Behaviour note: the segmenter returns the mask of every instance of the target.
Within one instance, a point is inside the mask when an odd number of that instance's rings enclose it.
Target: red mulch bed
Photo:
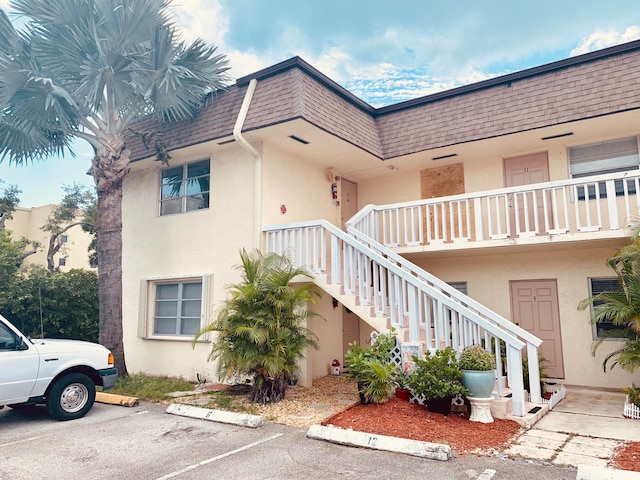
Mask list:
[[[476,453],[483,450],[507,448],[509,441],[517,435],[521,427],[515,421],[495,419],[493,423],[486,424],[468,421],[469,414],[465,412],[453,412],[447,416],[428,411],[427,407],[393,398],[385,404],[355,405],[326,419],[322,424],[374,434],[391,436],[429,442],[447,444],[458,453]],[[625,470],[640,471],[640,442],[629,442],[619,449],[611,463],[612,467]]]
[[[634,471],[640,471],[640,442],[629,442],[617,451],[613,461],[611,462],[611,466],[620,469]]]
[[[393,397],[389,402],[382,404],[356,405],[334,415],[322,422],[322,425],[332,425],[341,428],[381,435],[385,435],[422,441],[447,444],[454,450],[461,453],[502,447],[517,434],[521,427],[518,423],[508,420],[495,419],[493,423],[486,424],[468,421],[468,413],[453,412],[447,416],[428,411],[426,407],[398,399]]]

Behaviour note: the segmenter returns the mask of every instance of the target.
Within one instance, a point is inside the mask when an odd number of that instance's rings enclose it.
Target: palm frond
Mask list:
[[[213,344],[209,359],[218,361],[219,373],[225,378],[235,374],[251,375],[255,378],[254,388],[259,388],[262,383],[293,377],[298,368],[297,361],[304,356],[307,348],[318,348],[317,337],[303,325],[304,320],[316,315],[306,308],[308,303],[315,298],[313,286],[309,284],[292,284],[291,280],[299,275],[310,276],[306,270],[295,267],[290,259],[273,254],[264,254],[258,250],[248,252],[243,249],[240,253],[241,262],[238,266],[244,281],[230,286],[228,299],[214,321],[200,333],[213,332],[219,334]],[[256,394],[255,398],[265,398]]]
[[[35,160],[39,155],[65,151],[70,142],[63,138],[74,135],[91,142],[93,146],[114,153],[119,151],[130,122],[140,116],[156,114],[163,120],[180,120],[189,118],[202,106],[211,92],[226,87],[227,59],[199,39],[189,46],[180,41],[167,0],[16,0],[11,3],[14,10],[26,19],[26,25],[19,33],[0,9],[0,123],[4,124],[4,137],[0,138],[4,154],[14,161]],[[48,137],[58,142],[51,147],[45,146]]]

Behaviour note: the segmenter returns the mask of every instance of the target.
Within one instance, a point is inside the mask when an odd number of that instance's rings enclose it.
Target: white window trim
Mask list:
[[[163,217],[169,217],[175,215],[179,215],[208,210],[211,206],[211,189],[212,167],[211,157],[205,157],[174,165],[160,169],[158,175],[158,184],[159,188],[158,197],[158,216]],[[183,173],[186,175],[185,169],[187,169],[189,165],[206,161],[209,163],[209,205],[205,208],[191,210],[187,210],[185,205],[186,199],[190,196],[186,195],[186,188],[185,190],[185,194],[179,197],[181,206],[180,211],[176,212],[162,214],[162,210],[163,200],[162,196],[163,184],[163,172],[170,168],[181,167],[183,168]]]
[[[152,277],[141,280],[140,285],[139,311],[138,318],[138,338],[145,340],[158,340],[182,342],[193,342],[193,336],[187,335],[158,335],[153,333],[154,327],[155,293],[155,285],[162,283],[172,283],[170,282],[182,283],[192,281],[202,281],[200,329],[210,323],[213,318],[212,306],[213,302],[213,274],[202,274],[200,275],[195,275]],[[207,333],[199,338],[197,342],[202,343],[209,342],[209,334]]]

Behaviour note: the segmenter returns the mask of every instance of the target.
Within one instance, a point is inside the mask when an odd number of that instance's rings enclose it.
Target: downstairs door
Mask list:
[[[544,364],[545,372],[550,378],[564,379],[563,356],[556,280],[521,280],[523,281],[510,281],[512,310],[512,321],[534,335],[544,341],[539,348],[539,356],[547,360]]]

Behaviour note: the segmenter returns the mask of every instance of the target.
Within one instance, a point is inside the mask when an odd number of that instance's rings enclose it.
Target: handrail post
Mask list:
[[[331,271],[331,284],[340,284],[341,264],[341,259],[339,241],[338,237],[332,234],[330,240],[331,249],[330,253]]]
[[[523,376],[522,361],[522,356],[521,351],[508,344],[507,345],[507,363],[509,384],[512,391],[513,413],[516,416],[524,417],[524,403],[525,405]]]
[[[542,401],[540,382],[539,363],[538,349],[534,346],[528,343],[527,346],[527,350],[530,396],[531,394],[531,401],[535,403],[541,403]]]

